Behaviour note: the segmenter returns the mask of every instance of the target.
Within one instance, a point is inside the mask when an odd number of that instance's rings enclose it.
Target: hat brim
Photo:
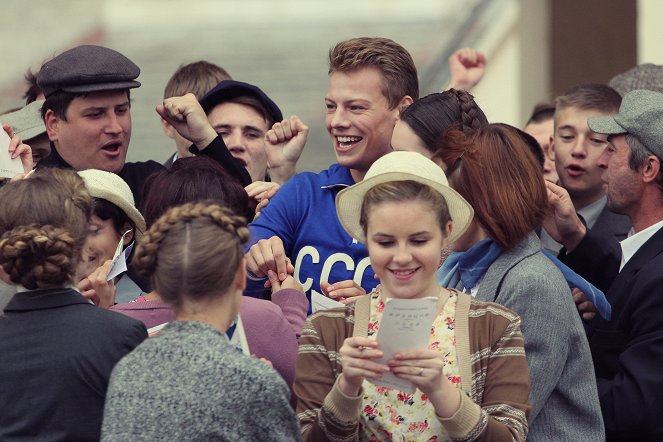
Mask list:
[[[601,134],[606,134],[610,135],[627,133],[628,131],[618,123],[615,119],[615,115],[611,115],[607,116],[597,116],[588,118],[588,125],[591,130],[596,133]]]
[[[30,144],[29,141],[38,136],[43,135],[47,133],[45,126],[39,127],[32,127],[16,133],[23,140],[28,144]]]
[[[198,101],[205,112],[209,113],[215,106],[238,97],[248,96],[257,99],[263,106],[270,115],[272,119],[276,122],[283,120],[283,116],[281,111],[274,101],[270,98],[256,86],[234,80],[224,80],[218,85]]]
[[[94,184],[88,184],[87,186],[90,193],[93,197],[106,200],[112,203],[125,213],[125,214],[133,223],[135,227],[134,238],[137,242],[141,238],[146,229],[146,224],[144,219],[140,212],[132,205],[124,199],[119,197],[117,193],[94,186]]]
[[[95,92],[130,89],[140,87],[141,83],[132,79],[131,81],[115,82],[101,83],[70,85],[61,85],[58,90],[71,93],[80,93]]]
[[[452,221],[452,230],[448,241],[453,244],[467,229],[473,217],[474,212],[471,206],[460,194],[450,187],[421,177],[413,174],[401,172],[387,172],[364,180],[339,192],[336,197],[336,208],[338,219],[346,231],[355,239],[365,244],[366,240],[364,232],[360,224],[360,215],[364,197],[369,190],[376,185],[388,182],[412,180],[430,186],[442,194],[446,201]]]

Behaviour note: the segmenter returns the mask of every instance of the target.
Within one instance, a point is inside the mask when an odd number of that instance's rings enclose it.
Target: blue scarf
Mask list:
[[[562,273],[567,282],[571,288],[577,288],[581,290],[597,309],[598,313],[606,320],[610,320],[611,316],[611,306],[604,294],[604,293],[563,263],[553,254],[548,250],[542,249],[543,254],[549,258],[558,268]]]
[[[452,252],[437,273],[437,281],[441,286],[455,288],[470,292],[482,278],[486,271],[501,254],[502,250],[492,239],[486,238],[464,252]],[[561,272],[570,287],[580,289],[594,305],[599,313],[604,319],[609,320],[611,316],[611,307],[603,292],[594,286],[556,258],[553,254],[544,249],[543,253]]]
[[[463,252],[452,252],[437,272],[437,279],[439,284],[444,287],[458,288],[470,292],[481,279],[487,270],[502,253],[502,249],[489,237],[477,243],[467,250]]]

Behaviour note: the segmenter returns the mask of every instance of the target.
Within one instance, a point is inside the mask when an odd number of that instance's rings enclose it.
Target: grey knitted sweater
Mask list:
[[[117,364],[112,374],[106,400],[102,432],[102,441],[209,441],[291,441],[300,439],[298,422],[289,403],[290,394],[288,388],[277,372],[258,360],[246,356],[237,351],[223,334],[211,326],[197,321],[172,321],[156,336],[145,341]]]

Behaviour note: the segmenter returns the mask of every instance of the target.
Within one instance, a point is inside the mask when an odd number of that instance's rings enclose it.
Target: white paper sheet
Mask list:
[[[124,239],[126,235],[131,231],[129,230],[124,233],[119,242],[114,255],[112,262],[111,267],[107,276],[107,282],[119,275],[127,271],[127,260],[135,243],[136,242],[132,242],[123,252]]]
[[[377,334],[378,347],[384,352],[384,357],[376,361],[386,364],[397,352],[428,347],[431,327],[437,311],[439,297],[427,297],[419,299],[399,299],[391,298],[386,301],[384,310]],[[380,379],[367,379],[372,383],[402,391],[411,395],[417,388],[410,382],[397,377],[390,372],[386,372]]]
[[[9,144],[11,140],[2,127],[0,122],[0,177],[11,178],[18,174],[20,174],[24,172],[22,163],[19,157],[12,160],[8,150]]]
[[[314,290],[311,290],[311,302],[312,312],[314,313],[320,310],[326,310],[340,307],[344,307],[345,305],[326,296]]]

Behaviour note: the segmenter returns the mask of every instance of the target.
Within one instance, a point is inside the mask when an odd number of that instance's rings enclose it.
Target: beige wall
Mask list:
[[[648,63],[663,64],[663,28],[662,24],[663,18],[663,1],[657,0],[638,0],[638,52],[637,57],[638,63]]]
[[[472,91],[477,101],[491,122],[503,122],[519,127],[523,126],[531,111],[537,103],[551,100],[550,85],[550,65],[549,10],[547,1],[537,1],[522,0],[514,3],[514,14],[505,14],[502,25],[495,25],[495,29],[478,43],[477,47],[488,55],[489,61],[485,77],[477,87]]]

